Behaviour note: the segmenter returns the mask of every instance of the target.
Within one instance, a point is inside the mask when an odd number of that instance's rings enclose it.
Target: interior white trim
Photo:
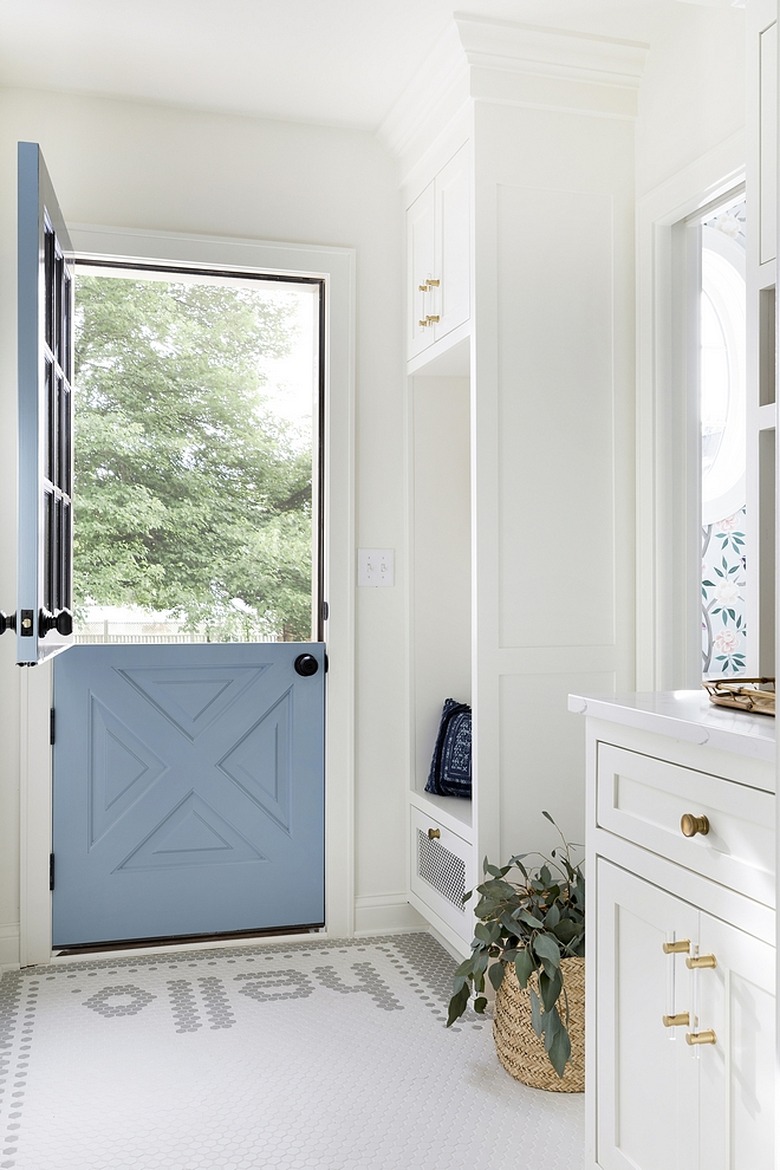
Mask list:
[[[326,379],[325,596],[330,608],[326,634],[329,663],[326,726],[326,783],[325,844],[326,931],[332,937],[351,937],[355,926],[354,865],[354,537],[355,254],[353,249],[76,225],[69,229],[76,254],[98,258],[150,260],[250,271],[272,271],[295,276],[303,274],[322,277],[326,283]],[[48,742],[51,672],[45,664],[22,673],[20,800],[20,964],[45,963],[51,960],[51,896],[48,889],[49,856],[52,850],[51,789],[51,754]]]
[[[684,266],[680,264],[685,219],[745,180],[745,141],[742,133],[731,137],[640,199],[637,210],[637,599],[636,690],[643,691],[666,690],[698,685],[700,673],[699,631],[691,607],[698,604],[698,594],[689,587],[692,575],[700,561],[686,521],[687,504],[697,491],[694,461],[690,456],[691,419],[686,415],[686,395],[679,393],[686,376],[681,342]]]

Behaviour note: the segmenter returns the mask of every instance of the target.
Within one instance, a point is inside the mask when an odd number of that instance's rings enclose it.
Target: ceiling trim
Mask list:
[[[428,148],[439,130],[446,126],[471,99],[632,119],[636,117],[638,91],[649,47],[643,43],[554,30],[457,14],[415,78],[385,118],[378,131],[379,138],[408,168]]]

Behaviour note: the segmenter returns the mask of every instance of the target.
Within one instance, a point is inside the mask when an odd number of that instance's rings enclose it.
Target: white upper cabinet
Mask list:
[[[412,359],[469,321],[470,311],[470,184],[469,148],[464,144],[421,193],[407,211],[408,337],[408,359]]]

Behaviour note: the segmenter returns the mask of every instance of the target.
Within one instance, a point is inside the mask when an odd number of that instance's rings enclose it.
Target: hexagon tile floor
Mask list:
[[[70,961],[5,973],[0,980],[0,1169],[5,1170],[455,1170],[510,1161],[552,1170],[581,1170],[584,1164],[582,1096],[530,1090],[507,1075],[495,1059],[489,1022],[473,1016],[449,1030],[443,1026],[454,960],[426,933],[414,933],[361,940],[311,940],[143,956]]]

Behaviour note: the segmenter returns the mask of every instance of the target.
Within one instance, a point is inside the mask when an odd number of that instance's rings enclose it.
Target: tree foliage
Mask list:
[[[292,332],[289,301],[263,298],[253,289],[207,284],[78,275],[75,354],[75,525],[74,578],[77,605],[135,605],[172,612],[191,628],[206,628],[215,639],[271,636],[304,641],[311,636],[311,559],[312,465],[310,440],[271,411],[263,393],[262,357],[283,357],[290,348]]]

